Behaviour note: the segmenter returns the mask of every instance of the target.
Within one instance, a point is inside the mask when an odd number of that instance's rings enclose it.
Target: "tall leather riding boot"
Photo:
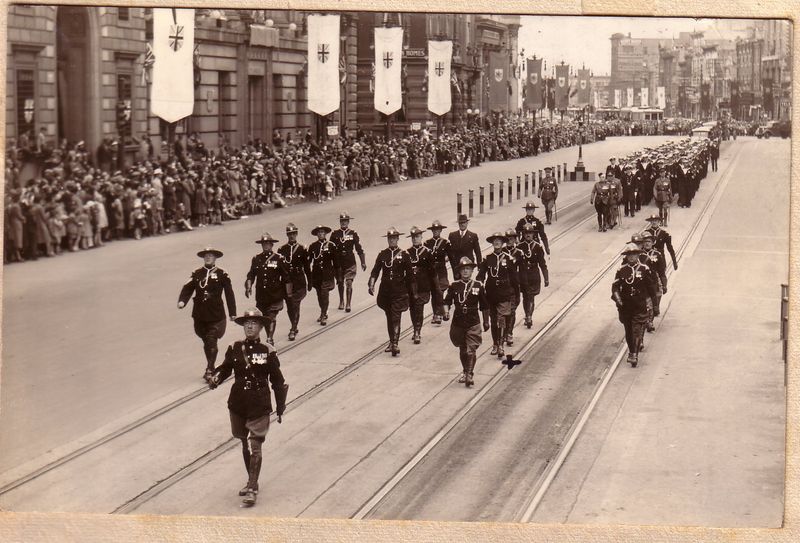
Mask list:
[[[473,377],[477,354],[472,354],[467,356],[467,363],[468,363],[467,367],[465,383],[465,387],[470,387],[474,385],[474,381]]]
[[[352,293],[353,293],[352,288],[353,287],[349,285],[347,286],[346,287],[346,304],[345,311],[350,313],[351,309]]]
[[[245,496],[243,503],[250,505],[255,504],[258,491],[258,483],[262,462],[262,455],[252,455],[250,460],[249,469],[248,489]]]
[[[269,320],[267,328],[267,341],[269,344],[274,346],[274,335],[276,328],[276,324],[277,324],[275,320]]]
[[[387,329],[388,336],[389,342],[387,346],[383,352],[393,352],[394,332],[394,328],[392,320],[390,314],[386,313]]]
[[[251,457],[248,445],[246,440],[242,440],[242,453],[246,471],[248,472],[248,478],[249,478],[250,460]],[[239,496],[245,496],[248,488],[249,488],[249,479],[247,484],[239,491]]]
[[[513,346],[513,329],[515,324],[516,318],[516,312],[514,312],[506,318],[506,328],[505,340],[508,346]]]
[[[395,356],[400,353],[399,348],[399,340],[401,325],[401,318],[399,315],[393,325],[393,344],[392,355]]]
[[[499,357],[503,357],[505,353],[504,352],[505,324],[504,322],[505,317],[500,317],[501,320],[497,328],[498,328],[497,356]]]
[[[344,303],[344,286],[342,283],[338,283],[337,286],[339,297],[339,304],[338,308],[339,310],[343,310],[345,308]]]
[[[459,383],[464,383],[466,379],[467,372],[468,366],[468,356],[462,347],[459,351],[459,356],[462,368],[461,374],[458,380]]]

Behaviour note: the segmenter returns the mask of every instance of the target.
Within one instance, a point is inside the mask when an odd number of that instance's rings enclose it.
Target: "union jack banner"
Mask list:
[[[154,63],[155,59],[150,43],[146,43],[146,51],[142,63],[142,85],[145,86],[149,81],[149,71],[152,67]]]

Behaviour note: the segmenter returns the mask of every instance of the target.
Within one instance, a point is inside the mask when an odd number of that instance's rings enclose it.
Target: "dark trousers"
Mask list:
[[[626,342],[630,353],[638,353],[643,342],[644,333],[649,317],[649,313],[647,309],[641,310],[623,307],[618,307],[619,320],[624,325]]]

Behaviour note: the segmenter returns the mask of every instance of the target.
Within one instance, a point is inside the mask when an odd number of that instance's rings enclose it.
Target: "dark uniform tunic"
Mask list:
[[[402,312],[408,310],[413,296],[413,277],[411,261],[408,255],[401,249],[387,247],[378,253],[375,263],[370,274],[371,281],[376,282],[380,275],[380,283],[377,296],[377,305],[386,313],[387,327],[390,343],[399,341]]]
[[[546,253],[550,254],[548,239],[544,230],[544,226],[540,219],[534,216],[526,216],[517,221],[516,229],[518,236],[522,236],[523,230],[525,224],[533,224],[535,231],[534,240],[539,241],[543,246]]]
[[[535,241],[528,242],[524,240],[516,245],[515,252],[520,288],[523,299],[523,307],[527,317],[532,313],[534,305],[534,297],[540,293],[541,285],[541,277],[544,276],[545,281],[549,283],[548,269],[546,264],[544,251],[541,245]]]
[[[283,307],[283,301],[287,294],[286,285],[290,285],[292,281],[286,261],[282,255],[271,252],[262,252],[252,258],[250,269],[247,274],[247,280],[255,284],[255,292],[256,306],[267,318],[274,320],[279,312]]]
[[[662,295],[665,291],[666,287],[666,262],[662,253],[654,247],[640,255],[640,260],[650,268],[652,273],[657,281],[657,293],[653,301],[652,316],[659,316],[660,312],[660,302]]]
[[[652,225],[646,229],[651,232],[654,238],[654,247],[665,257],[666,253],[665,250],[669,252],[673,263],[673,268],[677,270],[677,262],[670,234],[659,226],[650,224]],[[663,286],[666,290],[667,285],[666,281],[666,277],[664,277]],[[666,265],[666,259],[665,261],[665,267]]]
[[[338,252],[335,245],[329,240],[322,241],[318,240],[309,245],[309,256],[311,264],[311,285],[319,291],[329,291],[333,289],[337,270],[337,262]]]
[[[292,293],[286,297],[287,307],[287,311],[293,328],[296,328],[299,318],[299,314],[300,304],[306,295],[307,289],[311,281],[311,274],[308,253],[305,247],[297,242],[285,244],[278,249],[278,254],[284,258],[292,287]]]
[[[597,214],[598,229],[604,231],[610,226],[611,219],[610,214],[613,186],[604,180],[598,180],[594,186],[590,198],[590,203],[593,203]]]
[[[444,293],[449,285],[449,280],[447,272],[446,265],[450,248],[450,244],[448,240],[440,237],[428,239],[424,242],[424,246],[430,251],[436,278],[436,289],[440,294],[432,296],[432,302],[434,314],[438,316],[444,315],[443,302]]]
[[[463,355],[473,355],[482,342],[481,331],[481,323],[479,311],[483,312],[487,311],[489,307],[485,289],[479,281],[459,279],[449,285],[444,302],[447,307],[455,306],[452,315],[452,321],[450,331],[450,339],[454,346],[458,347]]]
[[[551,175],[542,179],[538,190],[538,194],[544,206],[546,215],[546,219],[548,223],[551,221],[553,209],[555,203],[558,196],[558,186],[555,178]]]
[[[340,284],[346,283],[351,285],[356,273],[356,263],[354,250],[358,255],[363,266],[365,263],[365,257],[363,249],[360,243],[359,235],[354,230],[341,228],[332,232],[330,240],[335,246],[337,261],[337,282]]]
[[[410,307],[412,322],[415,327],[421,327],[424,314],[424,306],[430,301],[432,293],[435,298],[440,295],[437,284],[432,255],[428,248],[423,245],[417,247],[413,246],[406,250],[406,254],[408,255],[411,265],[413,301]]]
[[[505,330],[507,326],[506,319],[511,316],[514,310],[514,304],[519,285],[514,261],[506,252],[492,252],[484,259],[479,268],[477,279],[484,282],[490,311],[492,335],[495,345],[504,339]]]
[[[229,317],[236,316],[236,307],[235,298],[230,278],[225,271],[215,266],[209,267],[204,266],[192,272],[189,281],[183,286],[179,295],[179,301],[186,304],[194,293],[194,301],[192,313],[195,332],[204,342],[213,342],[216,346],[216,340],[223,337],[226,327],[226,317],[222,299],[224,291]]]
[[[625,262],[617,272],[612,287],[612,298],[617,305],[620,322],[624,324],[627,345],[630,353],[638,353],[643,339],[645,327],[648,321],[648,298],[656,297],[656,287],[650,278],[651,270],[645,265],[638,261],[632,265]]]

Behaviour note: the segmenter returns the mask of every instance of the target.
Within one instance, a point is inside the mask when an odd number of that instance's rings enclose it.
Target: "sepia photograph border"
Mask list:
[[[197,542],[204,541],[250,542],[261,541],[321,542],[325,541],[446,542],[475,542],[500,541],[507,543],[538,541],[601,542],[668,541],[684,542],[705,541],[787,542],[800,540],[800,437],[800,370],[798,360],[797,279],[800,268],[797,254],[798,232],[800,228],[797,173],[792,167],[790,238],[790,315],[789,326],[784,505],[784,524],[780,529],[656,526],[553,525],[464,522],[378,521],[220,517],[18,513],[0,512],[0,541],[108,542],[139,541]],[[468,2],[455,0],[287,0],[121,1],[107,0],[16,2],[0,0],[0,49],[4,66],[7,58],[7,24],[9,3],[30,3],[65,5],[180,7],[203,7],[351,11],[423,11],[507,14],[734,18],[782,18],[795,22],[800,10],[800,0],[537,0],[472,0]],[[797,137],[791,141],[791,162],[796,164],[800,153]],[[793,32],[793,51],[800,51],[800,32]],[[800,55],[794,54],[792,60],[794,73],[800,73]],[[792,122],[798,126],[800,108],[792,107]],[[793,96],[797,96],[800,78],[792,77]],[[4,90],[6,73],[3,68],[0,74]],[[0,116],[5,124],[5,110],[1,107]]]

